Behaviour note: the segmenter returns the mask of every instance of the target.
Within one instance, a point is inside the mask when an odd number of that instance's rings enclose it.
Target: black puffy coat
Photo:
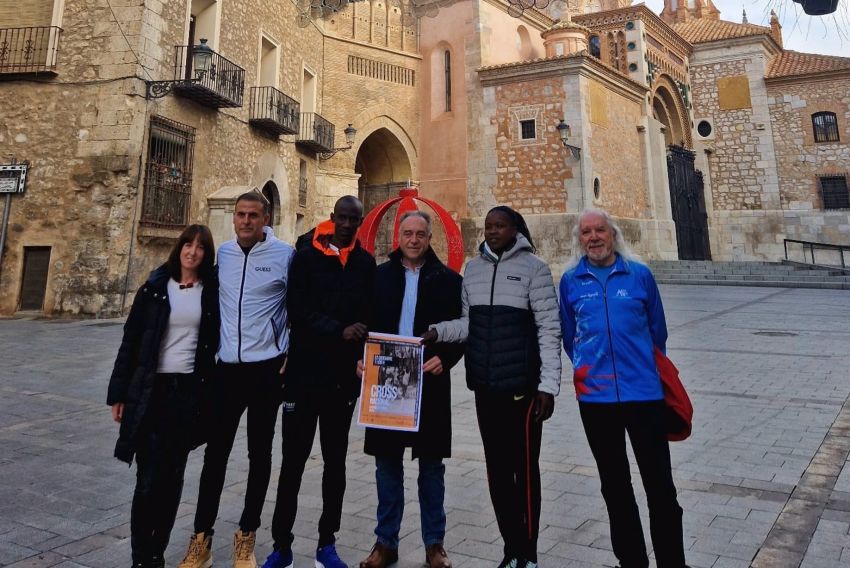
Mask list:
[[[464,344],[436,343],[425,347],[425,361],[436,355],[440,357],[444,371],[438,375],[426,374],[423,379],[419,432],[406,432],[367,428],[365,435],[365,453],[372,455],[398,455],[407,447],[412,447],[413,457],[443,458],[451,455],[451,380],[450,370],[463,356]],[[430,248],[425,263],[420,270],[413,330],[416,336],[425,332],[431,324],[460,317],[462,309],[461,302],[462,277],[443,264]],[[405,276],[400,251],[396,250],[390,256],[390,260],[377,268],[373,297],[373,317],[370,324],[370,331],[397,334],[405,287]]]
[[[370,320],[370,303],[376,264],[374,257],[356,242],[344,267],[338,257],[326,255],[313,246],[311,232],[299,238],[288,277],[287,308],[291,327],[289,352],[286,372],[284,396],[288,399],[305,390],[336,392],[345,397],[358,398],[361,383],[356,374],[356,362],[362,357],[363,342],[344,341],[343,329],[357,322],[367,324]]]
[[[107,404],[124,403],[124,411],[114,452],[115,457],[131,464],[136,451],[137,439],[153,390],[158,363],[160,346],[170,315],[167,287],[169,276],[167,268],[163,265],[152,272],[146,282],[137,292],[124,328],[123,338],[117,356],[108,389]],[[210,377],[215,365],[215,356],[218,350],[220,321],[218,298],[218,276],[204,280],[201,302],[202,312],[195,362],[195,373],[204,381]],[[194,445],[200,445],[201,440],[195,435]]]

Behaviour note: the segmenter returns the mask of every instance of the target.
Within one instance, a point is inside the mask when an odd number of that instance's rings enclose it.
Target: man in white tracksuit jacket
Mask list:
[[[267,204],[258,193],[245,193],[237,199],[234,215],[234,227],[238,238],[222,244],[218,252],[221,322],[219,357],[214,389],[215,419],[205,453],[192,539],[181,568],[207,568],[212,562],[210,549],[213,526],[217,516],[229,456],[242,414],[248,409],[247,434],[249,469],[243,512],[234,539],[233,568],[255,568],[254,542],[270,478],[272,445],[283,382],[282,376],[289,345],[288,321],[286,307],[288,271],[294,252],[293,247],[276,238],[270,228],[265,226],[269,219]]]

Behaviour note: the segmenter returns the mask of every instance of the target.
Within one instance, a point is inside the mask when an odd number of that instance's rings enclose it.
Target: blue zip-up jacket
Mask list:
[[[613,271],[603,285],[589,270],[586,257],[582,258],[577,266],[565,272],[560,282],[560,308],[564,347],[573,364],[576,394],[579,401],[597,403],[662,400],[664,396],[654,357],[654,345],[665,352],[667,332],[663,307],[657,286],[649,268],[639,262],[625,261],[618,253]]]

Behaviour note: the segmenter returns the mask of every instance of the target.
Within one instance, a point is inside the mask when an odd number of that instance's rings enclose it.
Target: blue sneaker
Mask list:
[[[315,568],[349,568],[339,557],[336,551],[334,544],[330,544],[316,550]]]
[[[291,550],[285,553],[284,553],[275,549],[267,558],[262,568],[293,568],[294,564],[293,558],[293,554]]]

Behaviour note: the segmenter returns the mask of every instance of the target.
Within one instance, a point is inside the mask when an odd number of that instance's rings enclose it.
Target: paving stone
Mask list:
[[[850,565],[850,535],[850,463],[847,458],[850,419],[841,411],[850,393],[848,340],[850,336],[850,295],[843,291],[742,289],[733,287],[661,286],[671,334],[667,350],[679,368],[696,408],[693,437],[670,448],[682,508],[688,562],[692,567],[744,567],[752,558],[755,567]],[[117,431],[103,402],[121,327],[98,327],[82,320],[56,325],[43,321],[5,320],[0,325],[0,472],[0,565],[107,568],[126,564],[129,557],[129,509],[136,472],[111,458]],[[543,496],[540,539],[541,567],[557,568],[614,566],[607,514],[568,379],[564,381],[554,417],[545,425],[541,456]],[[456,368],[453,379],[453,457],[446,462],[448,530],[446,540],[456,568],[492,567],[501,557],[502,547],[486,485],[486,474],[472,399],[464,384],[462,368]],[[353,564],[365,557],[374,541],[374,459],[362,453],[363,432],[353,425],[349,447],[348,487],[338,545],[343,558]],[[213,549],[218,564],[227,562],[248,476],[244,424],[237,435],[225,485]],[[315,443],[303,484],[294,548],[299,565],[312,565],[317,521],[321,512],[319,447]],[[183,497],[167,558],[170,566],[181,560],[190,536],[203,450],[190,454]],[[415,491],[415,464],[405,468],[406,495],[400,568],[422,566],[422,548]],[[258,534],[258,557],[271,550],[270,526],[276,478],[274,474]],[[644,492],[632,458],[632,475],[647,538],[649,530]],[[762,330],[793,331],[793,341],[754,335]],[[50,356],[30,357],[32,344]],[[805,539],[792,531],[811,525]],[[272,462],[276,474],[281,464],[277,451]]]

